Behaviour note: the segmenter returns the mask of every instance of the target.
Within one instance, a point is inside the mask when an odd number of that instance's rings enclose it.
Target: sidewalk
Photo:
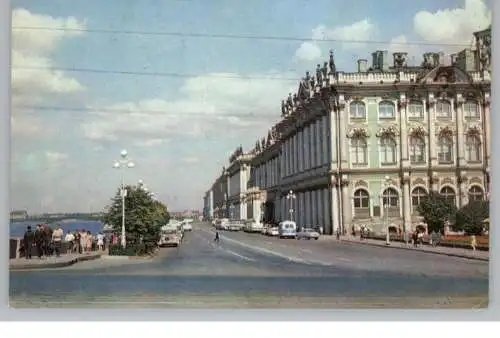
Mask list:
[[[47,257],[40,259],[37,257],[33,257],[30,261],[24,258],[10,259],[9,262],[9,270],[30,270],[47,269],[63,267],[67,266],[72,265],[78,262],[93,260],[101,258],[101,253],[96,252],[92,252],[87,254],[65,254],[58,257],[53,256]]]
[[[385,241],[369,239],[360,240],[360,237],[346,236],[341,236],[341,242],[382,247],[423,252],[431,254],[436,254],[464,258],[479,260],[484,261],[489,261],[489,251],[473,251],[470,249],[466,249],[443,247],[434,247],[426,245],[415,248],[410,244],[407,245],[401,242],[391,242],[390,245],[386,245]],[[335,238],[335,236],[327,236],[331,237]]]

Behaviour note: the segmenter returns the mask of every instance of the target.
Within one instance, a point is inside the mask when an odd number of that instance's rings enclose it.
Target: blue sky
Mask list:
[[[308,70],[314,71],[316,63],[326,61],[328,49],[334,48],[338,69],[352,71],[358,58],[367,58],[375,49],[406,50],[419,62],[421,53],[427,50],[443,50],[443,43],[469,44],[472,32],[487,25],[491,17],[488,7],[482,0],[455,1],[441,0],[411,2],[385,1],[282,0],[278,1],[131,0],[109,1],[87,0],[26,0],[13,2],[12,187],[12,208],[32,211],[94,211],[103,209],[120,180],[120,172],[111,168],[121,149],[126,148],[136,164],[135,169],[123,171],[126,182],[133,183],[140,179],[173,209],[201,208],[204,194],[236,146],[251,147],[279,117],[281,99],[297,87],[299,78]],[[381,43],[309,42],[282,40],[210,38],[206,37],[99,33],[86,32],[86,30],[192,33],[196,34],[320,38],[356,41],[369,40]],[[80,72],[57,72],[51,67],[191,75],[182,77]],[[74,28],[78,31],[23,29],[18,27]],[[432,42],[433,46],[403,44],[409,42]]]

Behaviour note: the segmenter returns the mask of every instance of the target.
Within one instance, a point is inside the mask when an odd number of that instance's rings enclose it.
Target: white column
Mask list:
[[[400,119],[400,143],[401,153],[400,157],[402,161],[403,167],[408,167],[410,164],[408,150],[408,135],[407,112],[407,103],[405,95],[401,93],[400,99],[399,106],[400,115],[399,113]]]
[[[435,98],[431,92],[428,99],[428,107],[427,111],[429,123],[429,137],[427,146],[427,150],[431,161],[431,166],[433,167],[437,165],[437,154],[436,152],[437,148],[436,131],[435,120],[436,122],[435,111]]]
[[[316,124],[313,122],[311,125],[311,160],[313,169],[315,166],[316,168],[317,162],[317,156],[316,137],[316,132],[317,134],[316,128]]]
[[[482,118],[484,119],[485,123],[484,137],[483,138],[484,142],[483,143],[485,146],[486,163],[488,167],[491,165],[490,158],[491,160],[491,125],[490,102],[490,94],[486,92],[485,97],[485,101],[483,107],[483,114]]]
[[[299,168],[298,167],[300,173],[301,172],[303,171],[303,136],[302,130],[299,130],[298,133],[298,150]]]
[[[308,170],[309,168],[308,158],[309,158],[308,139],[308,130],[307,126],[305,127],[304,128],[304,136],[303,134],[304,140],[304,170]]]
[[[310,168],[313,168],[314,166],[314,124],[310,124],[309,127],[309,159],[311,164]]]
[[[325,151],[323,148],[323,119],[321,118],[317,121],[318,125],[318,137],[317,141],[318,151],[318,164],[322,166],[325,162],[324,158],[325,156]]]
[[[352,214],[352,208],[351,199],[349,195],[349,187],[347,183],[348,182],[346,182],[342,184],[342,202],[343,206],[342,213],[342,220],[344,229],[345,230],[343,231],[350,232],[351,228]]]
[[[456,110],[456,118],[457,136],[455,140],[456,146],[455,146],[457,153],[457,160],[458,158],[457,165],[462,166],[466,165],[464,148],[465,144],[465,139],[463,111],[463,107],[464,99],[461,94],[457,94],[457,98],[455,106]]]
[[[337,143],[337,121],[337,113],[335,112],[330,112],[330,113],[327,120],[329,131],[330,129],[330,137],[327,144],[328,148],[329,156],[331,156],[330,162],[338,163],[338,156],[339,158]]]
[[[403,179],[403,207],[404,231],[406,234],[411,228],[411,206],[410,185],[409,187],[410,182],[410,178],[408,174],[404,174]]]
[[[312,193],[313,193],[313,207],[314,205],[312,219],[313,225],[319,225],[318,219],[319,201],[318,194],[319,190],[315,189]]]
[[[332,229],[332,234],[335,235],[339,230],[340,232],[339,217],[339,207],[338,192],[338,188],[336,180],[333,180],[332,183],[331,191],[330,208],[330,212],[329,214],[331,219]]]
[[[348,151],[347,146],[348,148],[348,143],[346,139],[347,131],[348,115],[346,112],[345,106],[340,105],[342,106],[341,107],[339,114],[340,114],[340,144],[342,167],[348,167]],[[339,101],[343,104],[343,95],[340,95]]]
[[[296,174],[299,170],[299,143],[297,139],[297,134],[293,135],[293,173]]]
[[[325,229],[324,214],[324,200],[323,189],[319,189],[318,191],[317,189],[318,195],[318,208],[317,219],[318,225],[323,226],[323,229]]]

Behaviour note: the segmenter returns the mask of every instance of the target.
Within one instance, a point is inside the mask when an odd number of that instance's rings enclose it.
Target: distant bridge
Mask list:
[[[11,221],[17,222],[30,221],[37,221],[45,223],[59,222],[63,220],[80,220],[97,221],[101,221],[103,215],[95,214],[62,214],[60,215],[37,215],[29,216],[25,218],[21,219],[17,218],[11,218]]]

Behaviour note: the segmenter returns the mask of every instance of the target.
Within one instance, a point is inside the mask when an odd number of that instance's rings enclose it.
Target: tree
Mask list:
[[[475,200],[470,202],[459,210],[456,215],[455,224],[456,229],[465,231],[468,235],[479,235],[482,233],[484,226],[484,220],[489,217],[489,202],[480,200]]]
[[[143,243],[149,251],[153,250],[157,245],[159,239],[161,227],[168,221],[169,215],[166,206],[159,201],[155,201],[149,193],[140,187],[132,186],[125,186],[127,193],[125,200],[125,225],[127,240],[128,243]],[[107,209],[102,218],[103,222],[112,226],[117,233],[121,233],[122,219],[122,200],[119,189],[112,199],[112,203]]]
[[[457,210],[455,204],[448,200],[443,196],[437,192],[431,191],[427,196],[427,198],[420,203],[418,207],[418,211],[423,218],[428,227],[428,231],[443,232],[445,223],[454,219]]]

